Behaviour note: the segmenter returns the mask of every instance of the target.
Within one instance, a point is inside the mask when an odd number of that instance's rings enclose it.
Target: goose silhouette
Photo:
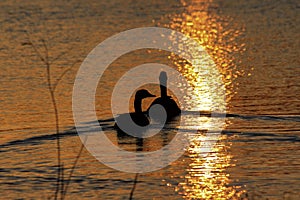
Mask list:
[[[149,124],[149,120],[142,110],[142,100],[149,97],[156,97],[147,90],[143,89],[136,91],[134,102],[134,112],[132,113],[127,113],[119,115],[115,120],[116,121],[115,126],[115,127],[118,131],[122,131],[121,127],[119,126],[125,127],[123,126],[130,128],[129,119],[131,118],[134,123],[139,126],[146,126]]]
[[[160,74],[159,78],[160,86],[160,90],[161,96],[155,99],[147,110],[148,114],[151,108],[151,107],[157,104],[162,106],[164,108],[167,115],[167,121],[172,119],[177,116],[181,113],[181,111],[177,104],[172,97],[167,95],[167,73],[164,71],[163,70]],[[158,119],[159,119],[159,117],[157,118]],[[154,117],[156,118],[155,116]]]

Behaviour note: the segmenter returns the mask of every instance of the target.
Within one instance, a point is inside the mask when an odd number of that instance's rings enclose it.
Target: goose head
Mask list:
[[[155,95],[151,94],[148,90],[142,89],[140,90],[138,90],[135,95],[134,104],[134,108],[136,113],[142,112],[142,100],[149,97],[155,97]]]

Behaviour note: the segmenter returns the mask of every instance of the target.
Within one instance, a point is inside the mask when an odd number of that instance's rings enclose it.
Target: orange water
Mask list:
[[[1,1],[0,6],[1,37],[0,42],[0,105],[1,109],[0,118],[0,151],[1,155],[0,168],[0,183],[1,199],[44,199],[52,196],[55,187],[56,165],[55,119],[49,93],[47,89],[46,69],[29,44],[29,37],[44,55],[41,39],[45,40],[48,47],[50,59],[58,58],[51,66],[52,79],[54,82],[67,67],[74,65],[58,84],[55,94],[58,104],[62,137],[62,161],[68,175],[82,143],[74,131],[69,131],[73,127],[72,106],[72,89],[77,70],[85,57],[96,45],[113,34],[136,27],[155,26],[172,28],[196,39],[203,45],[214,60],[226,86],[227,113],[237,114],[226,119],[226,127],[210,155],[203,154],[199,149],[204,142],[202,134],[198,136],[182,157],[167,167],[158,171],[139,175],[134,197],[138,199],[239,199],[248,197],[248,199],[295,199],[299,196],[300,160],[300,116],[299,19],[299,3],[295,1],[217,1],[208,0],[198,1],[89,1],[82,2],[75,0],[58,2],[54,1]],[[68,199],[127,199],[129,195],[135,175],[121,172],[109,168],[98,162],[88,151],[83,150],[67,194]],[[98,86],[96,107],[99,120],[111,118],[110,103],[111,93],[117,80],[129,69],[145,62],[155,62],[168,64],[177,69],[192,80],[196,75],[188,64],[177,64],[178,59],[167,52],[140,50],[123,56],[114,62],[107,71]],[[151,150],[160,148],[162,138],[156,137],[144,142],[145,149]],[[108,130],[107,134],[116,143],[115,130]],[[123,147],[134,150],[132,144]],[[158,94],[158,90],[154,88],[154,92]]]

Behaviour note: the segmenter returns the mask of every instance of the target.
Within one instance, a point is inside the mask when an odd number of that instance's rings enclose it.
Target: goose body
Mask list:
[[[155,95],[151,94],[151,93],[144,89],[137,91],[135,96],[134,103],[134,112],[132,113],[127,113],[119,115],[115,120],[116,121],[115,126],[118,129],[116,130],[122,131],[124,128],[127,129],[122,132],[132,131],[130,130],[135,131],[138,129],[134,127],[136,125],[141,127],[146,126],[149,124],[149,120],[145,113],[142,110],[142,100],[149,97],[155,97]],[[134,124],[130,124],[129,122],[130,118],[132,120]]]

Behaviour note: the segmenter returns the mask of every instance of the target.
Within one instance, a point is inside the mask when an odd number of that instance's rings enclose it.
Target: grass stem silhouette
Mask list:
[[[55,90],[60,82],[67,72],[71,70],[73,66],[77,63],[77,61],[73,63],[70,67],[63,71],[63,72],[56,81],[52,81],[51,71],[51,67],[54,61],[58,59],[63,55],[66,53],[64,52],[59,55],[51,61],[49,58],[49,52],[48,47],[45,40],[41,39],[42,44],[44,51],[44,55],[42,54],[37,45],[32,40],[28,31],[26,31],[27,37],[29,41],[26,45],[30,45],[37,56],[45,66],[46,68],[47,87],[51,97],[51,100],[54,111],[55,123],[56,138],[57,158],[57,170],[56,185],[54,195],[54,199],[57,200],[60,194],[60,199],[63,199],[66,194],[65,190],[69,184],[69,182],[68,181],[66,186],[64,186],[64,166],[61,161],[61,153],[60,130],[60,123],[58,107],[56,98],[55,97]],[[72,170],[68,179],[68,180],[72,179],[69,177],[72,176],[75,166],[73,166]],[[80,152],[77,157],[76,160],[75,164],[76,164],[80,155],[82,150],[80,150]]]

